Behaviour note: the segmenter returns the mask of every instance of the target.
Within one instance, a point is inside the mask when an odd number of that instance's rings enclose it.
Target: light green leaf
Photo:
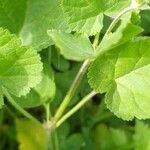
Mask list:
[[[115,48],[111,51],[109,51],[103,55],[100,55],[93,63],[90,68],[88,76],[89,78],[89,82],[92,88],[97,91],[101,93],[107,92],[105,100],[108,108],[116,115],[121,118],[125,120],[130,120],[136,117],[142,119],[150,118],[150,111],[149,107],[150,101],[149,92],[150,94],[150,87],[149,89],[150,83],[150,38],[141,38],[134,41],[129,42],[123,45],[119,46]]]
[[[31,89],[30,93],[29,93],[25,96],[23,96],[19,98],[15,97],[14,99],[17,101],[20,106],[28,108],[40,106],[41,105],[48,101],[49,101],[49,102],[53,100],[55,93],[56,88],[55,86],[53,74],[52,69],[46,64],[44,64],[44,70],[42,74],[42,79],[41,81],[35,88]]]
[[[111,15],[119,11],[124,7],[126,7],[129,2],[129,0],[121,0],[123,1],[117,0],[82,0],[78,1],[74,0],[62,0],[62,3],[63,9],[65,13],[68,17],[69,21],[69,25],[70,25],[72,30],[81,33],[85,33],[89,35],[94,35],[97,33],[101,30],[103,26],[103,21],[102,23],[103,17],[103,13],[105,13]]]
[[[38,124],[28,120],[17,120],[16,123],[17,137],[19,144],[20,142],[19,149],[20,150],[47,150],[48,148],[48,139],[47,134],[42,125]]]
[[[40,50],[49,46],[49,45],[53,43],[51,42],[47,34],[47,30],[50,29],[57,29],[68,30],[68,25],[60,5],[60,0],[35,0],[28,0],[28,7],[26,13],[26,17],[24,23],[24,24],[20,33],[20,35],[24,44],[27,45],[32,45],[36,48]]]
[[[121,23],[120,25],[115,32],[111,33],[105,35],[100,44],[97,48],[97,50],[99,53],[112,49],[117,46],[122,44],[132,39],[137,35],[143,31],[143,29],[135,24],[134,24],[135,19],[135,15],[137,14],[133,13],[128,13],[121,19]],[[137,22],[137,21],[135,22],[136,24]]]
[[[42,62],[41,64],[40,57],[34,49],[27,47],[23,47],[20,40],[15,35],[11,34],[6,30],[1,29],[0,27],[0,91],[4,88],[10,93],[16,96],[26,95],[29,91],[31,87],[32,88],[36,86],[41,80]]]
[[[3,27],[8,29],[13,33],[19,33],[19,32],[22,27],[25,16],[27,4],[27,0],[12,0],[14,1],[10,0],[0,0],[0,27]]]
[[[52,44],[52,42],[47,34],[47,30],[50,29],[56,29],[65,30],[69,31],[68,23],[60,5],[60,0],[18,0],[3,0],[5,1],[0,0],[0,26],[6,28],[7,28],[13,33],[17,33],[21,38],[24,45],[30,45],[39,50],[40,50],[47,47]]]
[[[142,122],[138,121],[136,122],[135,131],[134,138],[135,150],[149,150],[150,148],[150,137],[149,139],[150,135],[150,126],[147,125],[149,124],[145,124]]]
[[[93,50],[92,45],[87,37],[83,35],[74,35],[67,33],[59,31],[53,30],[49,30],[48,33],[54,42],[56,46],[60,49],[60,53],[66,58],[72,60],[81,61],[90,58],[94,55],[94,48]]]

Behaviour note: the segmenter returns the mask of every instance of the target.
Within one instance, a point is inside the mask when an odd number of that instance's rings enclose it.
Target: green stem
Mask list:
[[[109,27],[106,32],[105,35],[108,35],[112,30],[120,19],[123,15],[131,11],[139,9],[143,4],[139,5],[137,4],[135,0],[132,0],[132,2],[130,6],[126,8],[118,14]]]
[[[55,130],[54,129],[51,133],[51,138],[50,136],[51,140],[51,147],[52,145],[51,150],[59,150],[59,144],[58,140],[57,131]]]
[[[57,122],[58,120],[62,115],[69,103],[73,96],[74,96],[75,92],[79,85],[82,79],[88,68],[90,64],[90,60],[86,60],[86,62],[85,60],[79,71],[72,84],[69,90],[60,106],[57,111],[54,117],[54,120],[52,121]]]
[[[90,60],[86,60],[81,67],[78,73],[69,90],[60,106],[56,112],[56,113],[53,120],[54,126],[56,122],[57,122],[64,112],[70,101],[75,93],[76,90],[83,77],[83,76],[85,73],[90,64]],[[104,36],[105,36],[111,32],[114,27],[121,17],[123,15],[130,11],[138,9],[140,7],[136,2],[135,0],[132,0],[132,4],[128,7],[118,14],[118,15],[113,21],[106,32]],[[98,36],[99,38],[98,34],[97,34],[94,41],[93,46],[95,49],[97,42],[98,44]]]
[[[95,91],[93,91],[86,96],[75,106],[67,113],[56,123],[56,127],[58,127],[66,120],[72,115],[76,112],[84,105],[94,96],[97,94]]]
[[[44,104],[46,116],[46,122],[48,123],[50,120],[50,115],[51,117],[50,112],[50,108],[49,103],[45,103],[47,104]]]
[[[31,120],[37,123],[41,123],[40,122],[25,110],[19,105],[15,102],[15,101],[7,91],[7,90],[3,88],[3,92],[6,97],[11,104],[21,113],[26,117]]]

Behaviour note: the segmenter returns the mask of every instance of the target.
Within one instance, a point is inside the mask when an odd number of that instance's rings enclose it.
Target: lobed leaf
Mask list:
[[[65,17],[63,13],[62,9],[60,5],[60,0],[35,0],[29,0],[28,3],[28,7],[26,11],[26,16],[23,27],[22,28],[20,32],[20,37],[21,37],[24,44],[27,45],[31,45],[37,49],[40,50],[47,47],[52,44],[52,42],[47,34],[47,30],[50,29],[69,30],[69,29],[66,18]]]
[[[86,59],[91,58],[94,54],[94,49],[93,49],[91,44],[88,38],[89,37],[87,37],[83,35],[74,35],[60,31],[53,30],[49,30],[48,33],[54,42],[56,46],[60,49],[60,53],[66,58],[71,60],[82,61]]]
[[[70,31],[69,28],[66,18],[64,14],[60,5],[60,0],[31,0],[13,0],[15,1],[9,0],[3,0],[5,1],[0,0],[0,26],[9,29],[12,33],[16,33],[21,37],[23,45],[30,45],[40,51],[42,49],[47,47],[52,44],[52,42],[47,34],[47,30],[50,29],[54,29],[65,30]]]
[[[51,102],[53,99],[55,95],[56,86],[55,88],[55,86],[53,73],[51,68],[46,64],[44,64],[44,70],[42,74],[42,79],[40,83],[36,85],[36,87],[32,89],[31,89],[30,93],[29,93],[25,96],[23,96],[19,98],[16,97],[14,98],[16,101],[21,107],[30,108],[39,106],[47,102]]]
[[[149,110],[150,99],[149,95],[150,91],[149,87],[150,85],[150,38],[142,38],[126,43],[115,48],[111,51],[97,57],[97,58],[90,67],[88,76],[91,87],[95,90],[101,93],[107,92],[105,99],[108,108],[118,116],[125,120],[130,120],[136,117],[142,119],[150,118],[150,108]]]
[[[115,0],[116,1],[112,0],[82,0],[78,1],[74,0],[62,0],[62,6],[65,13],[68,16],[69,24],[72,30],[81,33],[85,33],[89,35],[95,35],[95,34],[100,32],[103,26],[103,13],[105,13],[111,15],[115,13],[120,11],[123,8],[129,4],[130,0],[121,0],[123,1]]]
[[[36,86],[41,80],[42,62],[41,64],[40,58],[36,51],[32,48],[22,46],[20,39],[18,39],[15,35],[11,34],[6,30],[0,28],[0,92],[4,88],[10,93],[16,96],[20,97],[21,95],[25,95],[29,92],[30,88],[32,88]]]

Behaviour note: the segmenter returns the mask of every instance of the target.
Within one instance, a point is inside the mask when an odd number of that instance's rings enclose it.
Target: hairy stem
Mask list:
[[[85,60],[79,71],[72,84],[69,90],[60,106],[57,111],[54,117],[54,122],[57,122],[58,120],[62,115],[69,103],[73,96],[74,96],[75,92],[79,85],[82,79],[88,68],[90,64],[90,60],[86,60],[86,62]]]
[[[15,102],[15,101],[7,91],[7,90],[3,88],[3,92],[6,97],[11,104],[21,113],[26,117],[31,120],[37,123],[40,123],[37,119],[30,114],[19,105]]]
[[[143,4],[139,5],[138,5],[135,0],[132,0],[132,1],[131,5],[120,12],[115,18],[107,30],[105,34],[106,35],[108,35],[112,30],[123,15],[131,11],[139,9]]]
[[[67,113],[56,123],[56,127],[58,127],[66,120],[72,115],[76,112],[83,106],[94,96],[97,94],[95,91],[93,91],[86,96],[75,106]]]

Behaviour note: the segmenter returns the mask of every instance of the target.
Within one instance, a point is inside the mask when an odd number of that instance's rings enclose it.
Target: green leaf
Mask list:
[[[149,140],[150,134],[150,126],[147,125],[149,124],[145,124],[142,122],[138,121],[136,122],[135,131],[134,138],[135,150],[149,150],[150,148],[150,138]]]
[[[41,105],[48,101],[51,102],[53,99],[55,95],[55,91],[56,89],[54,81],[53,73],[51,68],[46,64],[44,64],[44,70],[42,74],[42,79],[40,83],[38,84],[37,85],[35,88],[31,89],[30,93],[29,93],[25,96],[23,96],[19,98],[15,97],[16,102],[23,107],[27,108],[36,107]]]
[[[18,0],[11,1],[13,0],[7,0],[3,1],[1,0],[0,3],[0,26],[7,28],[13,33],[17,33],[21,38],[24,45],[30,45],[37,49],[38,50],[40,50],[47,47],[52,44],[52,42],[47,34],[47,30],[50,29],[56,29],[65,30],[69,31],[68,23],[60,5],[60,0],[31,0],[22,0],[16,1]]]
[[[67,14],[70,26],[73,31],[76,31],[80,33],[85,33],[89,35],[94,35],[97,33],[99,33],[103,26],[103,21],[102,23],[103,17],[103,13],[105,13],[111,15],[119,11],[129,3],[129,0],[121,0],[123,1],[117,0],[108,0],[87,0],[89,1],[83,0],[78,1],[74,0],[62,0],[62,4],[65,14]]]
[[[0,110],[4,104],[3,95],[3,94],[0,88]]]
[[[125,130],[117,128],[117,129],[109,127],[104,124],[98,124],[94,130],[93,135],[94,142],[97,149],[104,150],[110,150],[108,149],[115,150],[126,150],[128,146],[130,143],[130,138],[128,136],[127,132]]]
[[[97,48],[98,53],[99,53],[112,49],[117,46],[123,44],[128,41],[132,39],[137,35],[143,31],[144,30],[140,27],[136,25],[137,21],[138,20],[135,17],[138,15],[134,13],[127,13],[126,15],[122,17],[120,26],[119,26],[115,32],[111,33],[105,35],[100,44]],[[136,19],[136,21],[134,20]],[[138,19],[139,21],[139,18]]]
[[[3,27],[8,29],[13,33],[19,33],[20,29],[21,30],[25,16],[27,4],[27,1],[25,0],[12,0],[14,1],[10,0],[0,0],[0,27]]]
[[[150,111],[149,107],[150,101],[149,92],[150,94],[150,87],[149,89],[150,83],[150,38],[140,38],[133,41],[129,42],[123,45],[117,47],[112,50],[104,54],[97,57],[97,58],[90,67],[88,76],[91,87],[95,90],[101,93],[107,92],[105,100],[108,108],[116,115],[121,118],[125,120],[130,120],[136,117],[142,119],[150,118]]]
[[[10,93],[16,96],[26,95],[29,91],[31,87],[32,88],[36,86],[41,80],[42,62],[41,64],[40,58],[36,51],[32,48],[22,46],[20,39],[18,39],[15,35],[11,34],[6,30],[1,29],[0,27],[0,92],[4,88]]]
[[[149,27],[150,23],[150,16],[149,18],[150,14],[150,10],[143,10],[140,12],[141,20],[141,25],[144,30],[145,33],[149,33],[150,31],[150,25]]]
[[[59,31],[53,30],[49,30],[48,33],[54,42],[56,46],[60,49],[60,53],[66,58],[71,60],[82,61],[86,59],[91,58],[94,54],[94,49],[93,49],[91,44],[88,38],[89,37],[87,37],[83,35],[74,35],[67,33]]]
[[[28,3],[28,7],[26,13],[26,17],[24,23],[24,24],[20,33],[20,35],[24,44],[27,45],[32,45],[36,48],[40,50],[49,46],[49,45],[53,43],[51,42],[47,34],[47,30],[50,29],[57,29],[68,30],[68,25],[60,5],[60,0],[35,0],[29,0]]]
[[[67,150],[72,149],[73,150],[77,150],[81,149],[81,148],[84,142],[83,139],[84,138],[80,135],[82,134],[74,134],[72,135],[66,139],[65,149],[64,147],[63,150]]]
[[[16,121],[17,137],[19,144],[20,142],[19,149],[20,150],[36,150],[38,149],[43,150],[47,150],[48,148],[48,139],[47,134],[42,125],[38,124],[28,120],[18,120]]]
[[[64,72],[68,70],[69,70],[70,66],[70,64],[69,60],[65,59],[61,54],[60,56],[59,49],[56,49],[56,47],[53,47],[52,52],[52,64],[56,71],[57,70],[61,72]]]

